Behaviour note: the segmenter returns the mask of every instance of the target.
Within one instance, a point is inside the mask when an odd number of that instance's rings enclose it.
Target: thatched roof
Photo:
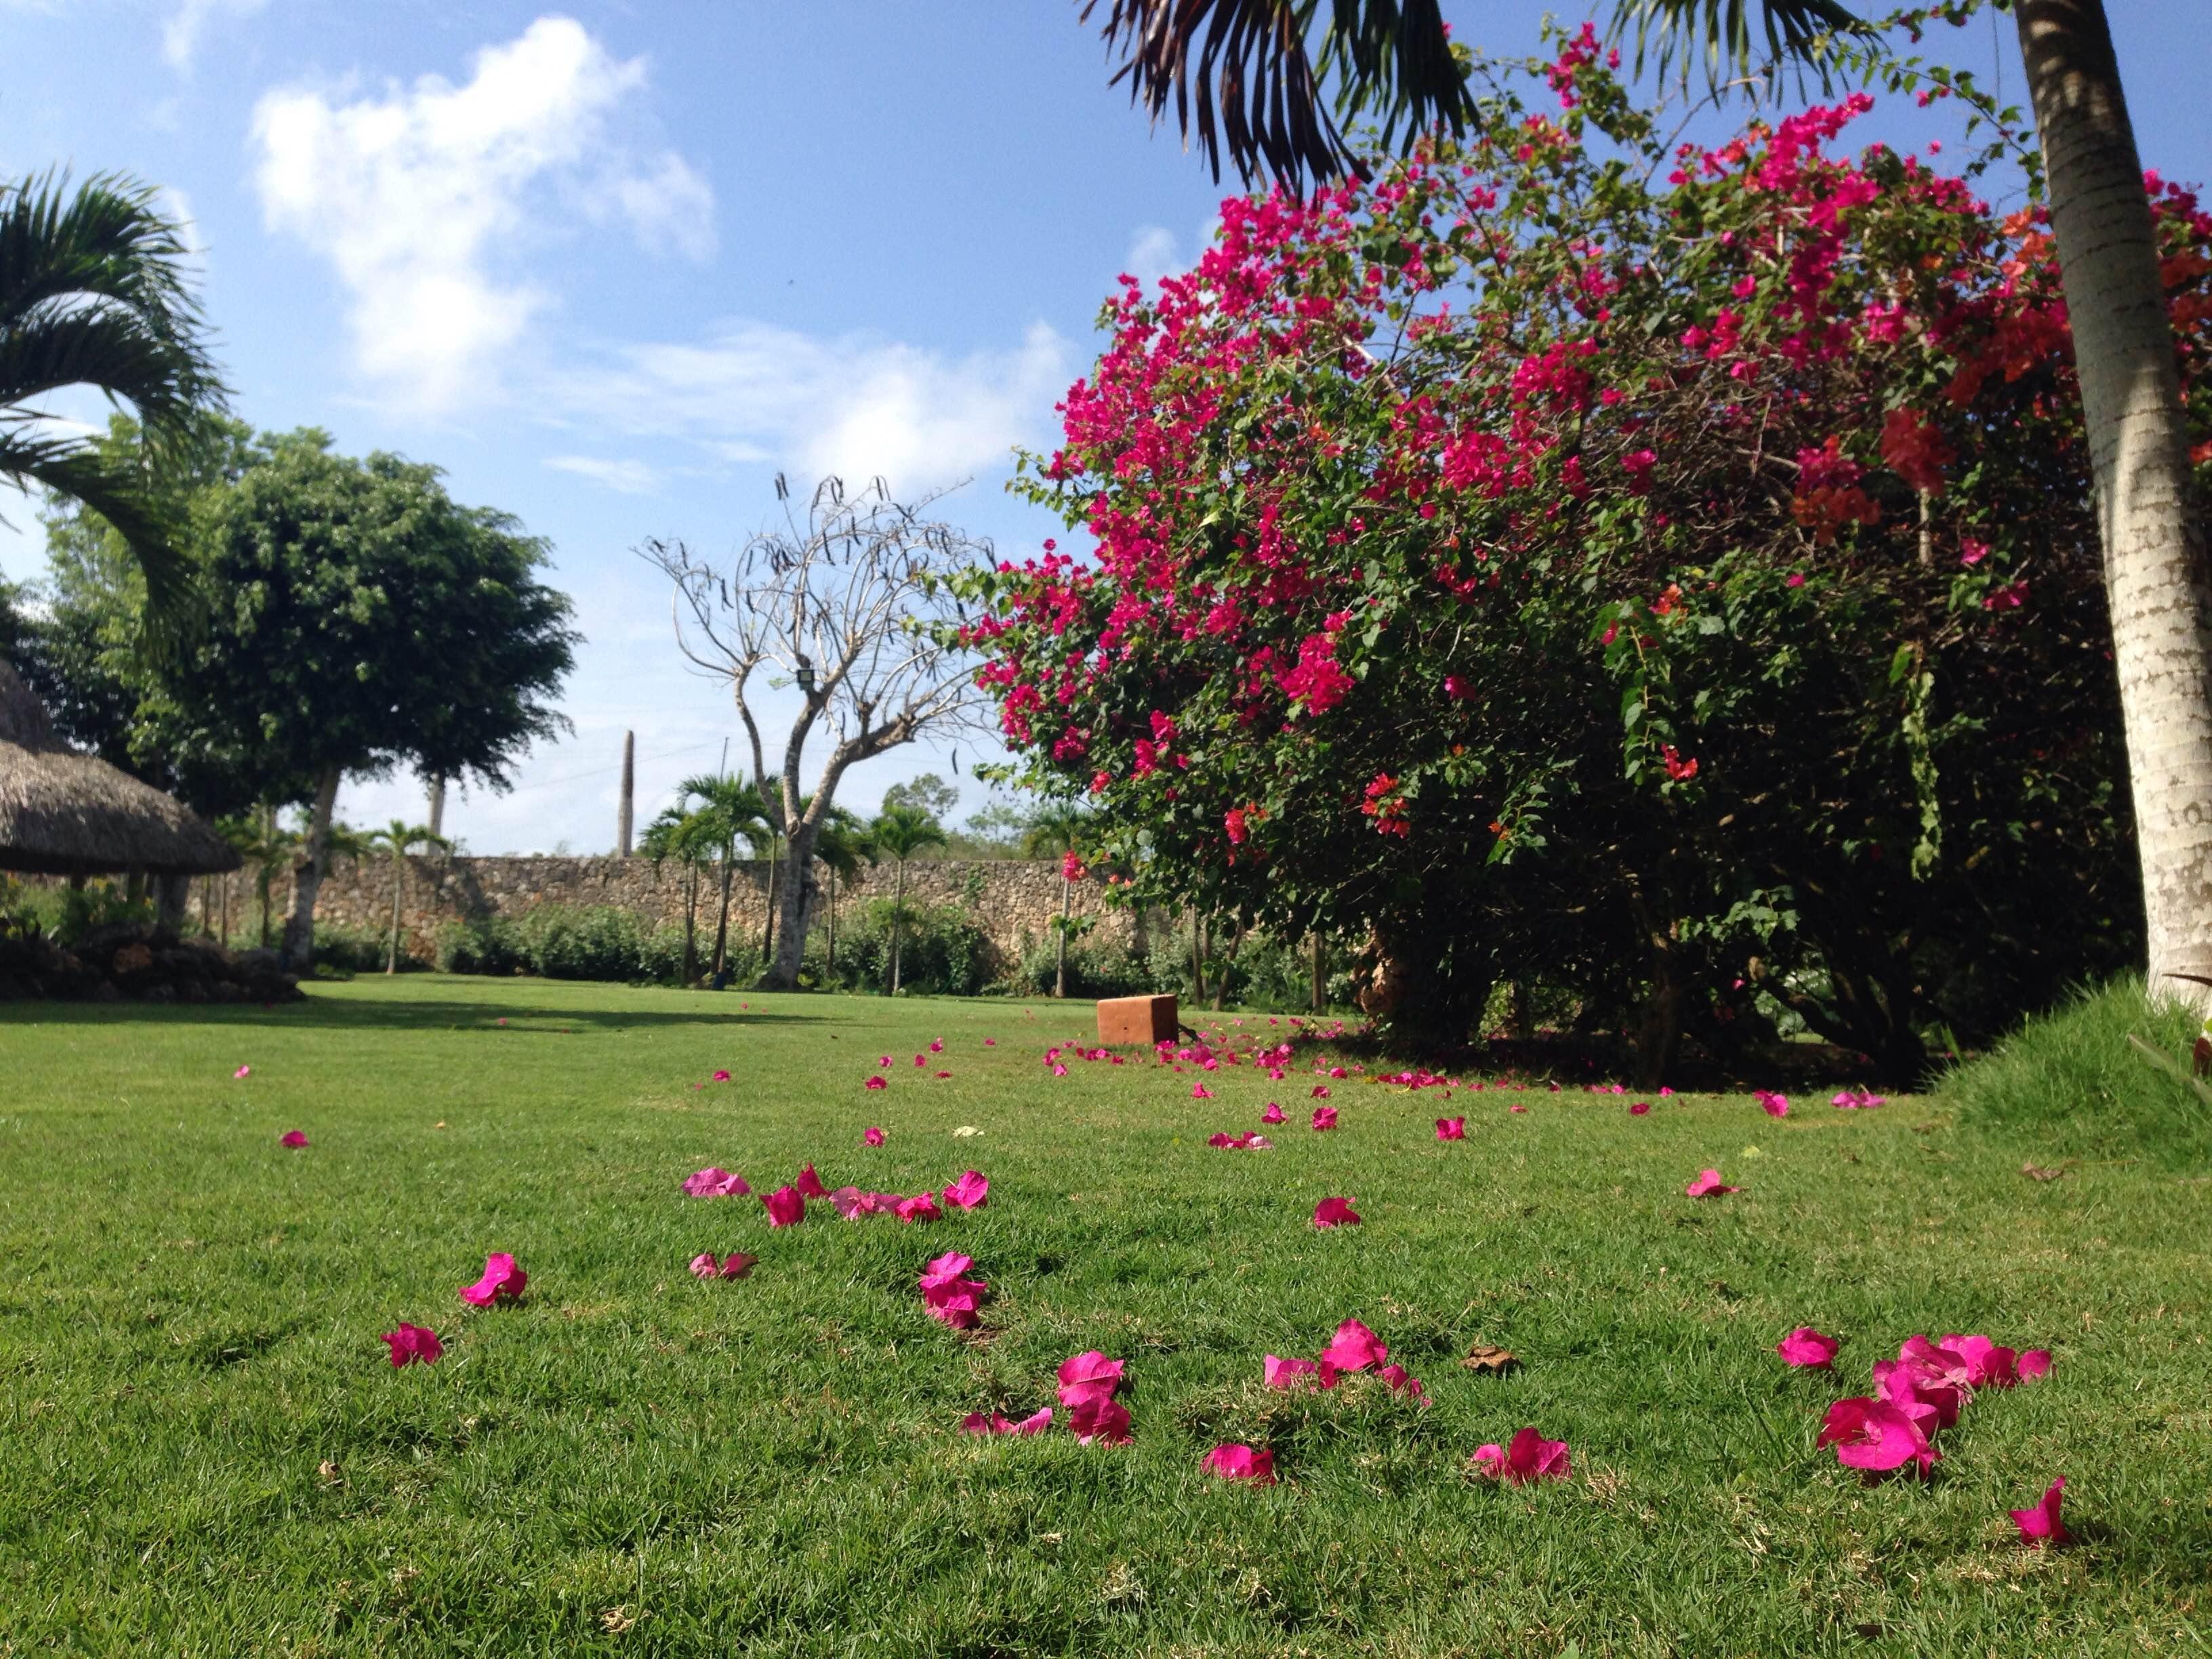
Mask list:
[[[158,874],[197,874],[239,868],[240,858],[215,830],[178,801],[97,758],[72,752],[56,738],[46,708],[4,659],[0,659],[0,869],[68,874],[94,874],[138,869]]]

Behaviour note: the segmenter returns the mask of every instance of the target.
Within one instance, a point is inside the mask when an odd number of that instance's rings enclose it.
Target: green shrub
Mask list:
[[[682,967],[681,929],[654,927],[632,912],[617,907],[542,906],[517,919],[482,915],[445,923],[436,937],[436,963],[442,972],[504,975],[523,971],[549,979],[625,982],[678,983]]]
[[[967,996],[979,994],[992,978],[994,952],[988,939],[973,915],[959,906],[927,907],[908,904],[901,952],[901,985],[902,993]],[[833,979],[827,972],[825,937],[818,927],[811,933],[807,961],[809,974],[818,983],[864,992],[882,993],[889,987],[893,901],[878,899],[862,905],[842,919],[839,930],[836,973]]]
[[[335,975],[382,971],[386,964],[388,947],[388,933],[318,922],[313,931],[313,951],[316,970]],[[398,963],[403,971],[420,966],[403,953]]]
[[[1123,947],[1079,939],[1071,943],[1066,961],[1066,994],[1069,998],[1091,999],[1144,994],[1158,990],[1149,963]],[[989,989],[1000,994],[1022,997],[1049,996],[1056,981],[1055,940],[1048,932],[1042,939],[1027,939],[1019,959]]]
[[[0,889],[0,912],[18,932],[34,930],[63,948],[72,947],[92,931],[117,924],[131,924],[152,928],[155,921],[155,908],[147,901],[131,901],[120,885],[105,881],[92,881],[82,889],[21,883],[10,877]]]
[[[2032,1018],[1989,1053],[1964,1064],[1940,1081],[1935,1092],[1967,1121],[2031,1138],[2045,1155],[2103,1157],[2148,1154],[2163,1162],[2198,1162],[2212,1157],[2212,1110],[2180,1080],[2158,1069],[2127,1042],[2132,1034],[2186,1064],[2197,1027],[2197,1018],[2176,1001],[2148,999],[2142,980],[2128,976],[2083,992],[2052,1012]]]
[[[448,921],[440,927],[435,937],[435,961],[440,972],[501,975],[511,975],[526,966],[525,952],[516,927],[503,916],[476,916]]]

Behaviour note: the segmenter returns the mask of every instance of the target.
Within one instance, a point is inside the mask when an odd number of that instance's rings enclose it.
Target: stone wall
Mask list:
[[[681,928],[687,877],[682,866],[635,857],[416,857],[409,859],[402,897],[403,945],[412,956],[428,961],[441,924],[466,916],[520,916],[543,905],[622,907],[650,920]],[[1057,862],[1003,861],[915,861],[906,866],[908,902],[924,906],[956,904],[972,911],[1003,961],[1018,960],[1026,944],[1047,940],[1061,902],[1062,886]],[[393,863],[385,857],[337,860],[318,896],[317,922],[380,933],[390,927]],[[243,871],[193,881],[190,915],[220,921],[227,884],[230,934],[234,943],[251,942],[259,926],[256,878]],[[732,935],[757,938],[764,922],[769,866],[765,861],[739,861],[732,869]],[[1090,941],[1126,945],[1132,936],[1128,913],[1104,909],[1098,884],[1081,882],[1073,889],[1073,914],[1096,919]],[[870,899],[891,897],[898,878],[895,865],[862,868],[854,882],[837,882],[841,917]],[[711,931],[720,866],[708,866],[699,874],[702,924]],[[289,873],[271,883],[271,932],[280,932],[292,897]],[[828,872],[817,866],[817,896],[810,924],[819,927],[827,900]]]

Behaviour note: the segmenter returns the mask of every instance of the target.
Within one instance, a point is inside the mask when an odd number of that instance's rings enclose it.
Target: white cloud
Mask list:
[[[304,88],[271,92],[255,108],[256,184],[269,228],[293,234],[331,262],[349,294],[356,366],[399,402],[433,413],[495,383],[501,356],[553,296],[513,268],[514,253],[549,240],[575,216],[628,218],[641,240],[703,258],[713,247],[710,187],[672,151],[642,157],[619,141],[616,118],[646,83],[645,60],[616,61],[573,19],[540,17],[514,41],[478,52],[469,82],[457,88],[436,75],[358,98]]]
[[[658,493],[661,478],[658,470],[636,459],[597,458],[583,456],[558,456],[546,459],[545,466],[579,476],[611,489],[625,494],[648,495]]]
[[[209,24],[218,14],[240,17],[250,15],[264,9],[268,0],[179,0],[162,27],[162,58],[179,74],[189,74],[201,37]]]
[[[1071,378],[1069,343],[1042,321],[1032,325],[1018,347],[961,357],[858,337],[830,341],[750,320],[727,324],[698,344],[651,343],[620,349],[611,368],[573,375],[551,390],[548,402],[634,437],[672,438],[693,442],[723,461],[776,460],[810,477],[831,471],[855,479],[883,475],[897,489],[911,490],[1003,467],[1013,446],[1048,437],[1051,407]]]
[[[1198,228],[1190,254],[1184,255],[1180,238],[1173,231],[1158,225],[1139,226],[1133,235],[1122,267],[1123,273],[1136,276],[1149,288],[1164,277],[1180,274],[1193,268],[1206,248],[1211,245],[1219,228],[1218,216],[1213,216]]]

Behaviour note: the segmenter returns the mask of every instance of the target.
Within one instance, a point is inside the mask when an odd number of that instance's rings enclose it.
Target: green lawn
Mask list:
[[[1337,1082],[1338,1131],[1306,1129],[1310,1083],[1224,1067],[1194,1101],[1190,1073],[1080,1062],[1054,1079],[1041,1051],[1085,1030],[1085,1006],[725,995],[419,976],[323,987],[290,1009],[0,1008],[0,1652],[751,1654],[2057,1654],[2203,1651],[2212,1623],[2212,1397],[2205,1342],[2212,1183],[2185,1167],[2089,1162],[2045,1184],[2018,1172],[2033,1147],[1956,1126],[1923,1099],[1848,1114],[1807,1099],[1778,1123],[1743,1097],[1663,1099],[1639,1119],[1614,1095],[1455,1093],[1468,1139],[1436,1141],[1437,1094]],[[1910,1334],[1959,1329],[2056,1352],[2048,1380],[1970,1403],[1930,1483],[1863,1486],[1812,1443],[1822,1411]],[[989,1207],[923,1226],[831,1212],[771,1234],[756,1200],[687,1200],[678,1183],[709,1163],[776,1186],[811,1159],[828,1182],[912,1192],[977,1166],[992,1179]],[[1057,1362],[1091,1346],[1127,1360],[1133,1445],[960,1437],[964,1413],[1049,1405]],[[1260,1386],[1262,1354],[1310,1355],[1357,1315],[1428,1385],[1425,1411],[1365,1385],[1293,1396]],[[1468,1454],[1527,1423],[1571,1444],[1572,1479],[1516,1491],[1469,1478]],[[957,1248],[993,1288],[981,1330],[963,1337],[925,1317],[915,1280],[928,1257]],[[2023,1551],[2006,1516],[2063,1473],[2075,1549]],[[475,1313],[454,1297],[502,1249],[532,1275],[520,1306]],[[1217,1440],[1272,1444],[1282,1485],[1258,1490],[1201,1471]],[[1784,1370],[1772,1345],[1800,1322],[1845,1337],[1837,1378]],[[377,1336],[405,1318],[446,1337],[443,1363],[394,1371]],[[1270,1153],[1212,1151],[1207,1133],[1253,1127],[1269,1097],[1291,1111]],[[757,1253],[750,1279],[702,1285],[685,1263],[703,1249]],[[1365,1224],[1317,1233],[1309,1217],[1322,1195],[1352,1196]],[[1474,1343],[1504,1345],[1525,1363],[1500,1378],[1456,1364]],[[1706,1164],[1745,1190],[1700,1204],[1681,1188]],[[896,1057],[887,1091],[861,1089],[880,1054]],[[945,1080],[910,1060],[940,1036]]]

